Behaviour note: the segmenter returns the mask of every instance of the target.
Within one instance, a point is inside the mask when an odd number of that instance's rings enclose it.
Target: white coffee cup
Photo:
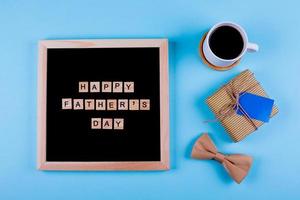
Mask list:
[[[236,62],[248,51],[249,52],[254,52],[258,51],[259,47],[257,44],[251,43],[248,41],[248,37],[244,29],[239,25],[235,23],[226,21],[227,22],[221,22],[216,24],[211,28],[207,34],[203,44],[203,53],[207,61],[211,64],[218,67],[227,67],[234,64]],[[232,59],[225,59],[221,58],[214,54],[210,47],[209,41],[210,37],[214,31],[223,26],[228,26],[232,27],[237,30],[240,34],[243,40],[243,48],[240,54],[236,57]]]

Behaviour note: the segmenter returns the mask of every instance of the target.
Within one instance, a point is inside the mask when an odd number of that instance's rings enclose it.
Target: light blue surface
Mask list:
[[[235,0],[185,0],[118,1],[114,0],[104,1],[79,0],[67,1],[57,0],[43,1],[0,0],[0,175],[0,200],[21,199],[42,199],[46,200],[61,199],[202,199],[300,199],[300,115],[300,95],[299,91],[300,75],[300,2],[296,0],[276,1],[249,0],[245,1]],[[166,37],[170,42],[171,123],[171,150],[172,170],[165,172],[44,172],[36,170],[36,138],[37,44],[39,39],[124,38],[159,38]],[[203,100],[225,82],[247,68],[251,69],[268,93],[279,107],[281,113],[241,143],[232,143],[229,137],[218,123],[204,124],[202,120],[211,119],[213,115],[205,104]],[[202,64],[197,51],[199,41],[202,35],[213,24],[224,20],[230,20],[241,24],[248,32],[250,41],[257,42],[260,46],[260,52],[246,55],[239,66],[227,72],[215,72]],[[202,131],[209,131],[220,151],[229,153],[238,152],[254,156],[253,166],[247,178],[239,185],[234,183],[218,163],[210,161],[199,161],[190,159],[189,155],[194,141]]]

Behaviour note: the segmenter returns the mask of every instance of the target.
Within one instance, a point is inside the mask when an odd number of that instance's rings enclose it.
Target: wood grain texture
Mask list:
[[[38,77],[38,96],[37,103],[38,101],[37,118],[37,129],[38,133],[37,140],[38,151],[37,160],[38,169],[42,169],[46,162],[46,98],[47,76],[47,46],[46,46],[41,42],[40,41],[39,46]]]
[[[107,99],[107,110],[110,111],[116,111],[117,109],[117,100],[115,99]]]
[[[38,125],[37,129],[38,135],[38,145],[37,168],[41,170],[116,170],[167,170],[170,168],[169,161],[169,88],[168,65],[168,39],[115,39],[113,40],[105,39],[103,40],[44,40],[39,42],[38,91],[38,111],[37,115]],[[123,162],[46,162],[46,102],[47,74],[47,49],[54,48],[119,48],[121,47],[159,47],[160,61],[160,120],[161,128],[160,126],[161,148],[161,161]]]
[[[129,110],[139,110],[139,99],[130,99],[129,102]]]

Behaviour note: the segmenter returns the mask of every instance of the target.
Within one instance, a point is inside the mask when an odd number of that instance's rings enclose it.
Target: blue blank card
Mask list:
[[[269,98],[264,97],[249,93],[246,92],[246,93],[241,94],[239,101],[240,104],[248,115],[253,119],[259,120],[264,122],[268,122],[271,114],[274,102],[274,100]],[[244,114],[239,110],[238,109],[237,114],[242,115]]]

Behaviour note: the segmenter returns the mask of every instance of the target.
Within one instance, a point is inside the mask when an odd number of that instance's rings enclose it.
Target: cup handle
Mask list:
[[[259,50],[259,46],[257,44],[253,43],[248,43],[247,46],[247,51],[250,52],[257,52]]]

